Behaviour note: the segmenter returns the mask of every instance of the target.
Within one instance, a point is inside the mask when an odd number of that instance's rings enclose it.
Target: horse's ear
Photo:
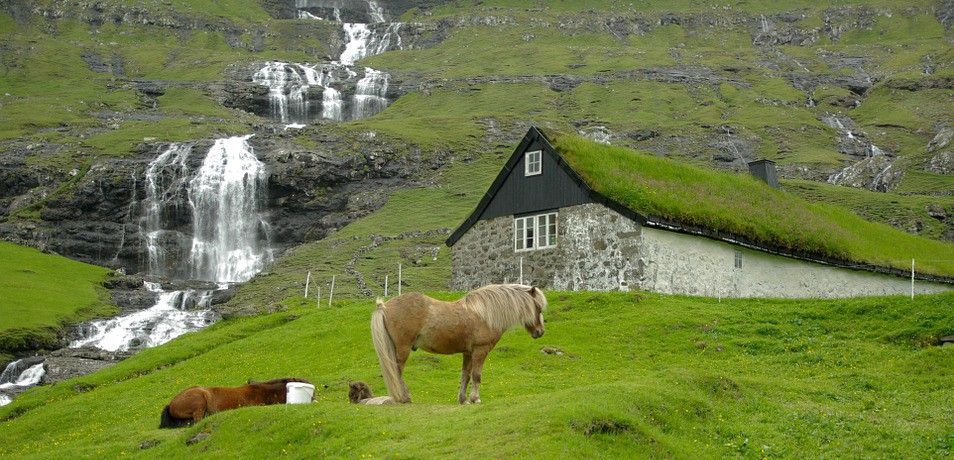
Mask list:
[[[538,291],[539,290],[535,287],[531,287],[528,291],[531,297],[535,297],[537,295]]]

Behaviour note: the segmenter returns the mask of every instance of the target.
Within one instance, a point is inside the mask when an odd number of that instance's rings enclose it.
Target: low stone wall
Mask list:
[[[553,248],[521,252],[514,252],[512,215],[479,221],[454,245],[452,289],[466,290],[492,283],[518,282],[521,256],[523,260],[523,282],[548,289],[606,291],[638,289],[662,293],[722,297],[828,298],[900,294],[910,294],[910,279],[836,267],[774,255],[703,237],[645,227],[597,203],[561,208],[558,215],[558,245]],[[915,281],[915,293],[934,293],[952,289],[949,284]],[[741,267],[736,267],[736,253],[740,253]]]

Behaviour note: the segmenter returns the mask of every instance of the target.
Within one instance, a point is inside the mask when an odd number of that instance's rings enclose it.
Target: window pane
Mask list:
[[[527,218],[526,232],[525,243],[527,249],[535,247],[534,242],[534,218],[532,217]]]
[[[524,249],[523,233],[524,229],[524,220],[519,218],[514,220],[515,226],[514,230],[515,248],[516,250],[520,250]]]
[[[556,219],[557,215],[552,213],[549,217],[548,233],[548,237],[549,245],[556,245],[557,237],[557,224]]]
[[[539,216],[537,219],[537,236],[538,240],[537,247],[547,246],[546,233],[546,216]]]

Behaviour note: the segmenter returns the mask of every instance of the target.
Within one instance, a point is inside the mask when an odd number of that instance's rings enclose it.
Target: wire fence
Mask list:
[[[332,274],[330,281],[330,286],[327,299],[327,307],[331,307],[334,301],[335,287],[338,274]],[[397,295],[402,295],[402,286],[404,282],[403,275],[403,264],[399,263],[397,266]],[[308,300],[311,292],[312,276],[312,272],[308,271],[306,275],[303,298]],[[317,306],[321,307],[324,299],[322,296],[322,285],[317,282],[317,293],[314,298],[317,300]],[[383,292],[383,297],[388,298],[390,285],[389,287],[390,274],[386,274],[384,279]]]

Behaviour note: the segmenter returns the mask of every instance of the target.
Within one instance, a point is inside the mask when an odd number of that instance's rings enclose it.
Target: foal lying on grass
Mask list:
[[[289,382],[311,383],[306,380],[298,378],[283,378],[268,381],[252,383],[238,387],[205,387],[197,386],[186,389],[173,398],[171,402],[164,408],[161,417],[160,428],[176,428],[190,425],[213,413],[245,406],[281,404],[286,404],[287,386]]]
[[[364,382],[361,381],[349,383],[349,401],[354,404],[375,405],[383,405],[392,404],[395,402],[388,396],[374,397],[369,386]]]

